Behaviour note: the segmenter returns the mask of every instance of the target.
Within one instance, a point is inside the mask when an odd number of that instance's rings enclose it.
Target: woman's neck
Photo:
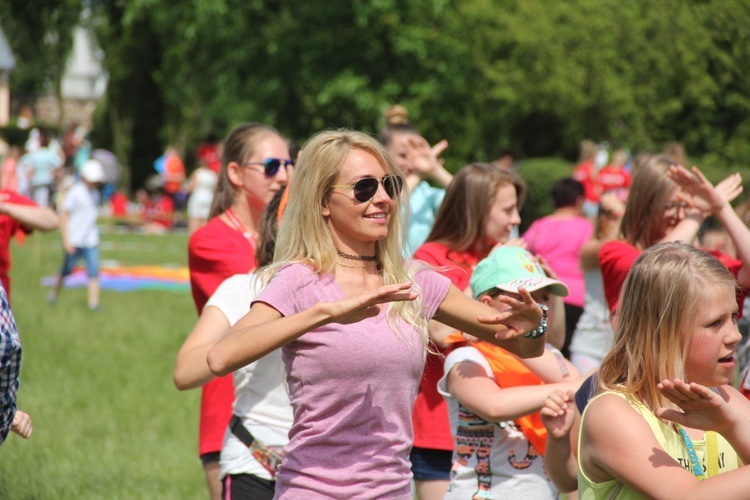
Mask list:
[[[248,231],[252,233],[257,233],[257,221],[259,221],[263,210],[254,210],[245,203],[239,201],[235,201],[230,208],[231,211],[236,218],[244,227]]]
[[[575,217],[581,215],[581,210],[575,206],[570,207],[562,207],[558,208],[553,212],[552,216],[557,217],[564,217],[568,218],[571,217]]]
[[[472,247],[462,252],[467,252],[474,253],[479,260],[486,258],[495,246],[500,243],[492,243],[483,241],[480,239]]]
[[[378,263],[358,262],[352,262],[344,260],[339,257],[336,262],[334,273],[334,278],[347,296],[352,296],[367,291],[371,290],[383,284],[382,274]]]

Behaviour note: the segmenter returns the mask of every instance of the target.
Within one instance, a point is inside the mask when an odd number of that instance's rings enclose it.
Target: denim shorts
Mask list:
[[[452,463],[452,451],[431,449],[415,447],[411,450],[410,457],[414,479],[419,481],[440,480],[449,480]]]
[[[90,278],[98,277],[99,273],[99,251],[98,247],[84,248],[76,247],[74,254],[65,254],[65,255],[62,267],[59,274],[64,277],[72,273],[75,266],[80,259],[84,260],[86,265],[87,275]]]

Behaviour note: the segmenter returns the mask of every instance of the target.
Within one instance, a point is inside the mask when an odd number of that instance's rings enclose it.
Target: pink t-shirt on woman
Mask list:
[[[574,306],[583,307],[585,296],[585,287],[583,273],[580,264],[580,252],[583,245],[590,239],[593,232],[593,226],[589,220],[581,216],[569,217],[562,217],[548,216],[534,221],[523,236],[528,245],[528,249],[531,253],[540,255],[546,259],[552,269],[558,276],[559,280],[566,284],[570,292],[568,296],[564,298],[565,302]]]
[[[332,323],[307,333],[283,347],[282,358],[285,365],[294,419],[284,460],[277,475],[276,498],[412,498],[410,487],[411,466],[408,458],[413,439],[411,413],[423,368],[424,345],[418,332],[399,319],[400,333],[394,333],[386,321],[387,306],[383,306],[378,316],[348,325]],[[292,264],[279,270],[255,301],[267,303],[286,317],[303,311],[320,302],[330,302],[345,298],[344,292],[330,274],[316,274],[308,265]],[[416,273],[414,281],[419,288],[424,314],[428,319],[432,317],[448,292],[450,281],[432,270],[424,269]]]

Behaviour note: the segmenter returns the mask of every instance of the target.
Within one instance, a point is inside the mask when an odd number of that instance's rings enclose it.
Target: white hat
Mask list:
[[[90,159],[90,160],[85,161],[81,167],[80,171],[82,178],[91,183],[103,182],[105,178],[104,171],[103,167],[99,161]]]

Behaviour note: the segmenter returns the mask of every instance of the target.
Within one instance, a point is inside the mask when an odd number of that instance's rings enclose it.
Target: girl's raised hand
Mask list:
[[[555,389],[548,397],[540,411],[542,421],[548,432],[549,436],[555,439],[562,439],[569,435],[574,422],[575,413],[574,402],[574,394],[572,390]]]
[[[442,162],[439,156],[448,146],[448,142],[444,139],[431,148],[429,144],[422,136],[410,136],[407,143],[409,147],[407,154],[407,158],[411,164],[415,172],[422,178],[427,178],[442,167]]]
[[[743,192],[742,179],[740,173],[734,173],[718,183],[715,188],[718,193],[728,202],[730,203],[735,199]]]
[[[691,196],[691,203],[693,207],[707,214],[714,214],[721,210],[725,204],[734,200],[742,191],[742,180],[740,175],[736,173],[729,176],[714,187],[697,167],[692,167],[691,172],[681,166],[672,165],[668,172],[669,177]]]
[[[398,283],[400,284],[386,285],[365,293],[333,302],[328,304],[331,308],[330,313],[332,317],[332,321],[341,324],[349,324],[358,322],[370,317],[374,317],[378,315],[380,311],[379,304],[400,301],[408,301],[415,300],[418,295],[410,291],[413,283]]]
[[[656,415],[661,418],[669,420],[690,428],[716,431],[720,433],[734,424],[737,420],[737,416],[734,410],[724,398],[707,387],[694,383],[689,384],[679,379],[670,380],[665,379],[657,385],[659,392],[684,411],[667,408],[657,409]]]
[[[494,325],[501,324],[507,327],[507,330],[496,333],[496,338],[499,340],[515,338],[530,332],[539,326],[542,318],[542,310],[536,303],[529,292],[524,287],[519,287],[518,292],[522,297],[523,300],[519,300],[503,295],[497,297],[499,301],[509,306],[509,308],[495,316],[481,316],[476,319],[480,323]]]

